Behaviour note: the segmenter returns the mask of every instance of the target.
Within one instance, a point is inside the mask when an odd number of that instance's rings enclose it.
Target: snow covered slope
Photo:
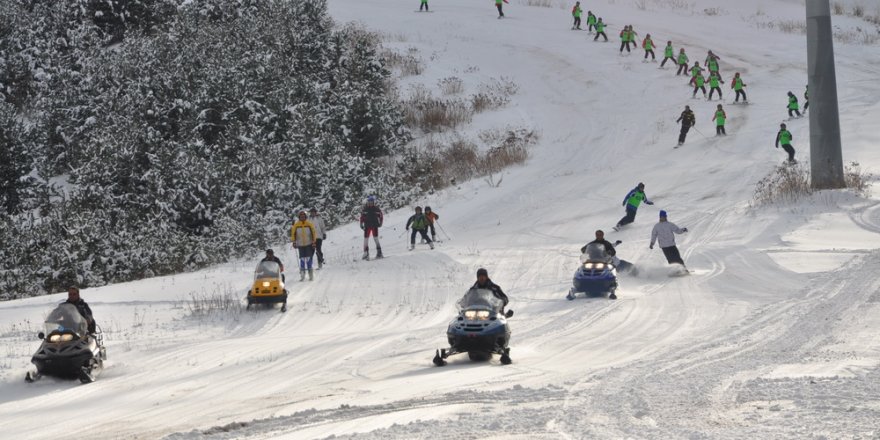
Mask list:
[[[22,379],[38,342],[33,335],[59,295],[0,303],[0,433],[9,438],[405,438],[797,438],[872,438],[880,433],[880,203],[843,194],[818,194],[798,204],[758,209],[748,207],[755,184],[785,157],[772,146],[789,89],[801,97],[806,80],[805,37],[754,24],[803,19],[803,5],[792,1],[690,2],[587,2],[584,6],[609,22],[610,43],[593,43],[586,32],[570,31],[570,5],[544,9],[513,0],[499,21],[491,1],[434,0],[431,14],[414,13],[418,1],[331,0],[331,12],[341,22],[355,20],[387,34],[396,48],[416,47],[427,65],[425,74],[405,81],[433,86],[438,78],[456,75],[470,88],[503,75],[521,86],[510,107],[475,117],[471,130],[528,127],[543,134],[527,165],[507,170],[500,188],[476,180],[426,198],[451,237],[434,250],[406,251],[402,232],[409,210],[388,213],[382,239],[387,260],[355,263],[362,242],[356,224],[329,231],[328,266],[310,283],[292,282],[290,311],[193,313],[193,296],[245,295],[256,258],[192,273],[82,291],[108,336],[109,367],[96,383],[87,386],[49,379],[26,385]],[[678,132],[675,120],[685,104],[695,109],[699,132],[712,135],[711,112],[717,104],[691,99],[686,78],[641,61],[641,53],[620,57],[616,34],[624,23],[661,44],[670,39],[701,63],[709,48],[719,55],[726,80],[739,70],[748,85],[750,107],[727,105],[729,137],[708,139],[693,131],[683,148],[673,149]],[[431,366],[433,349],[444,346],[446,325],[477,267],[485,267],[510,296],[513,365],[477,364],[454,357],[444,369]],[[877,45],[836,45],[845,159],[879,170],[880,50]],[[580,249],[597,228],[609,230],[623,214],[621,198],[641,180],[655,205],[642,207],[634,225],[608,238],[624,240],[619,254],[643,268],[639,278],[623,278],[618,300],[564,300]],[[661,252],[648,250],[649,233],[660,208],[669,211],[670,220],[692,231],[678,240],[693,277],[669,278]],[[789,122],[800,160],[809,158],[807,118]],[[851,27],[865,22],[836,16],[835,23]],[[278,255],[292,268],[295,256],[288,250]]]

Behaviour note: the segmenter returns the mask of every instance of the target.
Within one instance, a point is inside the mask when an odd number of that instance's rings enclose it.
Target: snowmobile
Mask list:
[[[458,316],[452,320],[447,329],[447,336],[450,348],[436,350],[433,363],[438,366],[446,365],[446,358],[454,354],[467,353],[471,361],[486,361],[491,359],[493,354],[499,354],[501,363],[505,365],[512,363],[508,345],[511,333],[506,319],[513,317],[513,310],[503,311],[504,302],[495,296],[490,289],[472,288],[457,303],[459,310]]]
[[[573,276],[573,284],[566,298],[573,301],[577,293],[584,293],[586,297],[603,297],[607,295],[609,299],[616,299],[615,292],[618,286],[617,275],[617,267],[613,258],[606,253],[605,246],[599,243],[591,243],[585,246],[583,255],[581,255],[581,263]],[[635,268],[630,263],[626,262],[628,268]]]
[[[26,382],[33,382],[45,375],[68,379],[78,378],[83,383],[91,383],[103,369],[103,361],[107,358],[103,340],[103,334],[98,326],[97,333],[89,334],[87,320],[80,314],[75,305],[67,303],[62,303],[50,313],[45,322],[45,331],[38,334],[41,344],[31,361],[37,368],[37,372],[28,372],[25,378]]]
[[[252,287],[247,294],[247,304],[246,309],[250,309],[253,304],[268,304],[273,305],[277,303],[282,303],[281,312],[286,312],[287,308],[286,305],[288,293],[284,285],[284,279],[282,274],[280,265],[274,261],[261,261],[256,268],[254,280]]]

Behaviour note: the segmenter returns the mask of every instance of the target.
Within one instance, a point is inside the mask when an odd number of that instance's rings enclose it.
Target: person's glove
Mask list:
[[[682,232],[688,232],[688,229],[686,228],[682,228]]]
[[[653,249],[653,244],[651,244],[650,246],[649,244],[649,249]]]

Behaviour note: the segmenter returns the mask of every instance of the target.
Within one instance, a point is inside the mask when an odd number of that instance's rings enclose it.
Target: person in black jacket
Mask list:
[[[678,141],[678,146],[683,145],[686,139],[687,134],[690,129],[695,123],[695,116],[693,112],[689,106],[685,106],[685,110],[681,114],[681,115],[676,122],[681,122],[681,128],[680,135]]]
[[[260,261],[269,261],[276,262],[280,267],[281,274],[282,278],[282,282],[286,282],[284,273],[283,275],[284,270],[284,266],[280,259],[274,255],[274,251],[271,249],[266,249],[266,256]]]
[[[96,331],[96,324],[91,310],[87,303],[81,298],[79,289],[75,286],[68,287],[68,298],[65,303],[73,304],[81,315],[86,319],[88,326],[88,332],[94,334]]]
[[[612,257],[616,256],[616,251],[613,244],[604,238],[604,231],[598,229],[595,233],[595,240],[591,241],[586,245],[581,248],[581,252],[585,253],[588,245],[595,243],[601,244],[604,246],[606,254]]]
[[[376,197],[371,195],[367,198],[367,202],[362,211],[360,218],[360,226],[364,233],[364,253],[362,258],[369,261],[369,237],[373,235],[377,250],[376,258],[383,258],[381,247],[379,241],[379,229],[383,224],[384,216],[381,210],[377,205],[376,201]]]
[[[483,268],[477,269],[477,281],[471,288],[487,289],[491,291],[495,297],[502,300],[504,302],[500,313],[504,313],[504,308],[509,304],[509,299],[506,294],[502,291],[501,287],[496,284],[489,279],[487,270]]]

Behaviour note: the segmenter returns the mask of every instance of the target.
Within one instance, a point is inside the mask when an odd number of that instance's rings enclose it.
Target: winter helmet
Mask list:
[[[645,186],[644,183],[640,182],[637,184],[637,188],[640,189],[644,189]]]
[[[479,268],[476,273],[476,274],[478,277],[482,275],[488,277],[488,271],[484,268]]]
[[[367,202],[368,204],[372,204],[376,202],[376,197],[372,195],[371,195],[367,197]]]
[[[786,125],[785,123],[781,123],[780,126],[780,127],[784,129],[785,127],[786,129]]]
[[[659,213],[659,217],[662,218],[666,218],[667,216],[667,212],[665,210],[661,210]]]

